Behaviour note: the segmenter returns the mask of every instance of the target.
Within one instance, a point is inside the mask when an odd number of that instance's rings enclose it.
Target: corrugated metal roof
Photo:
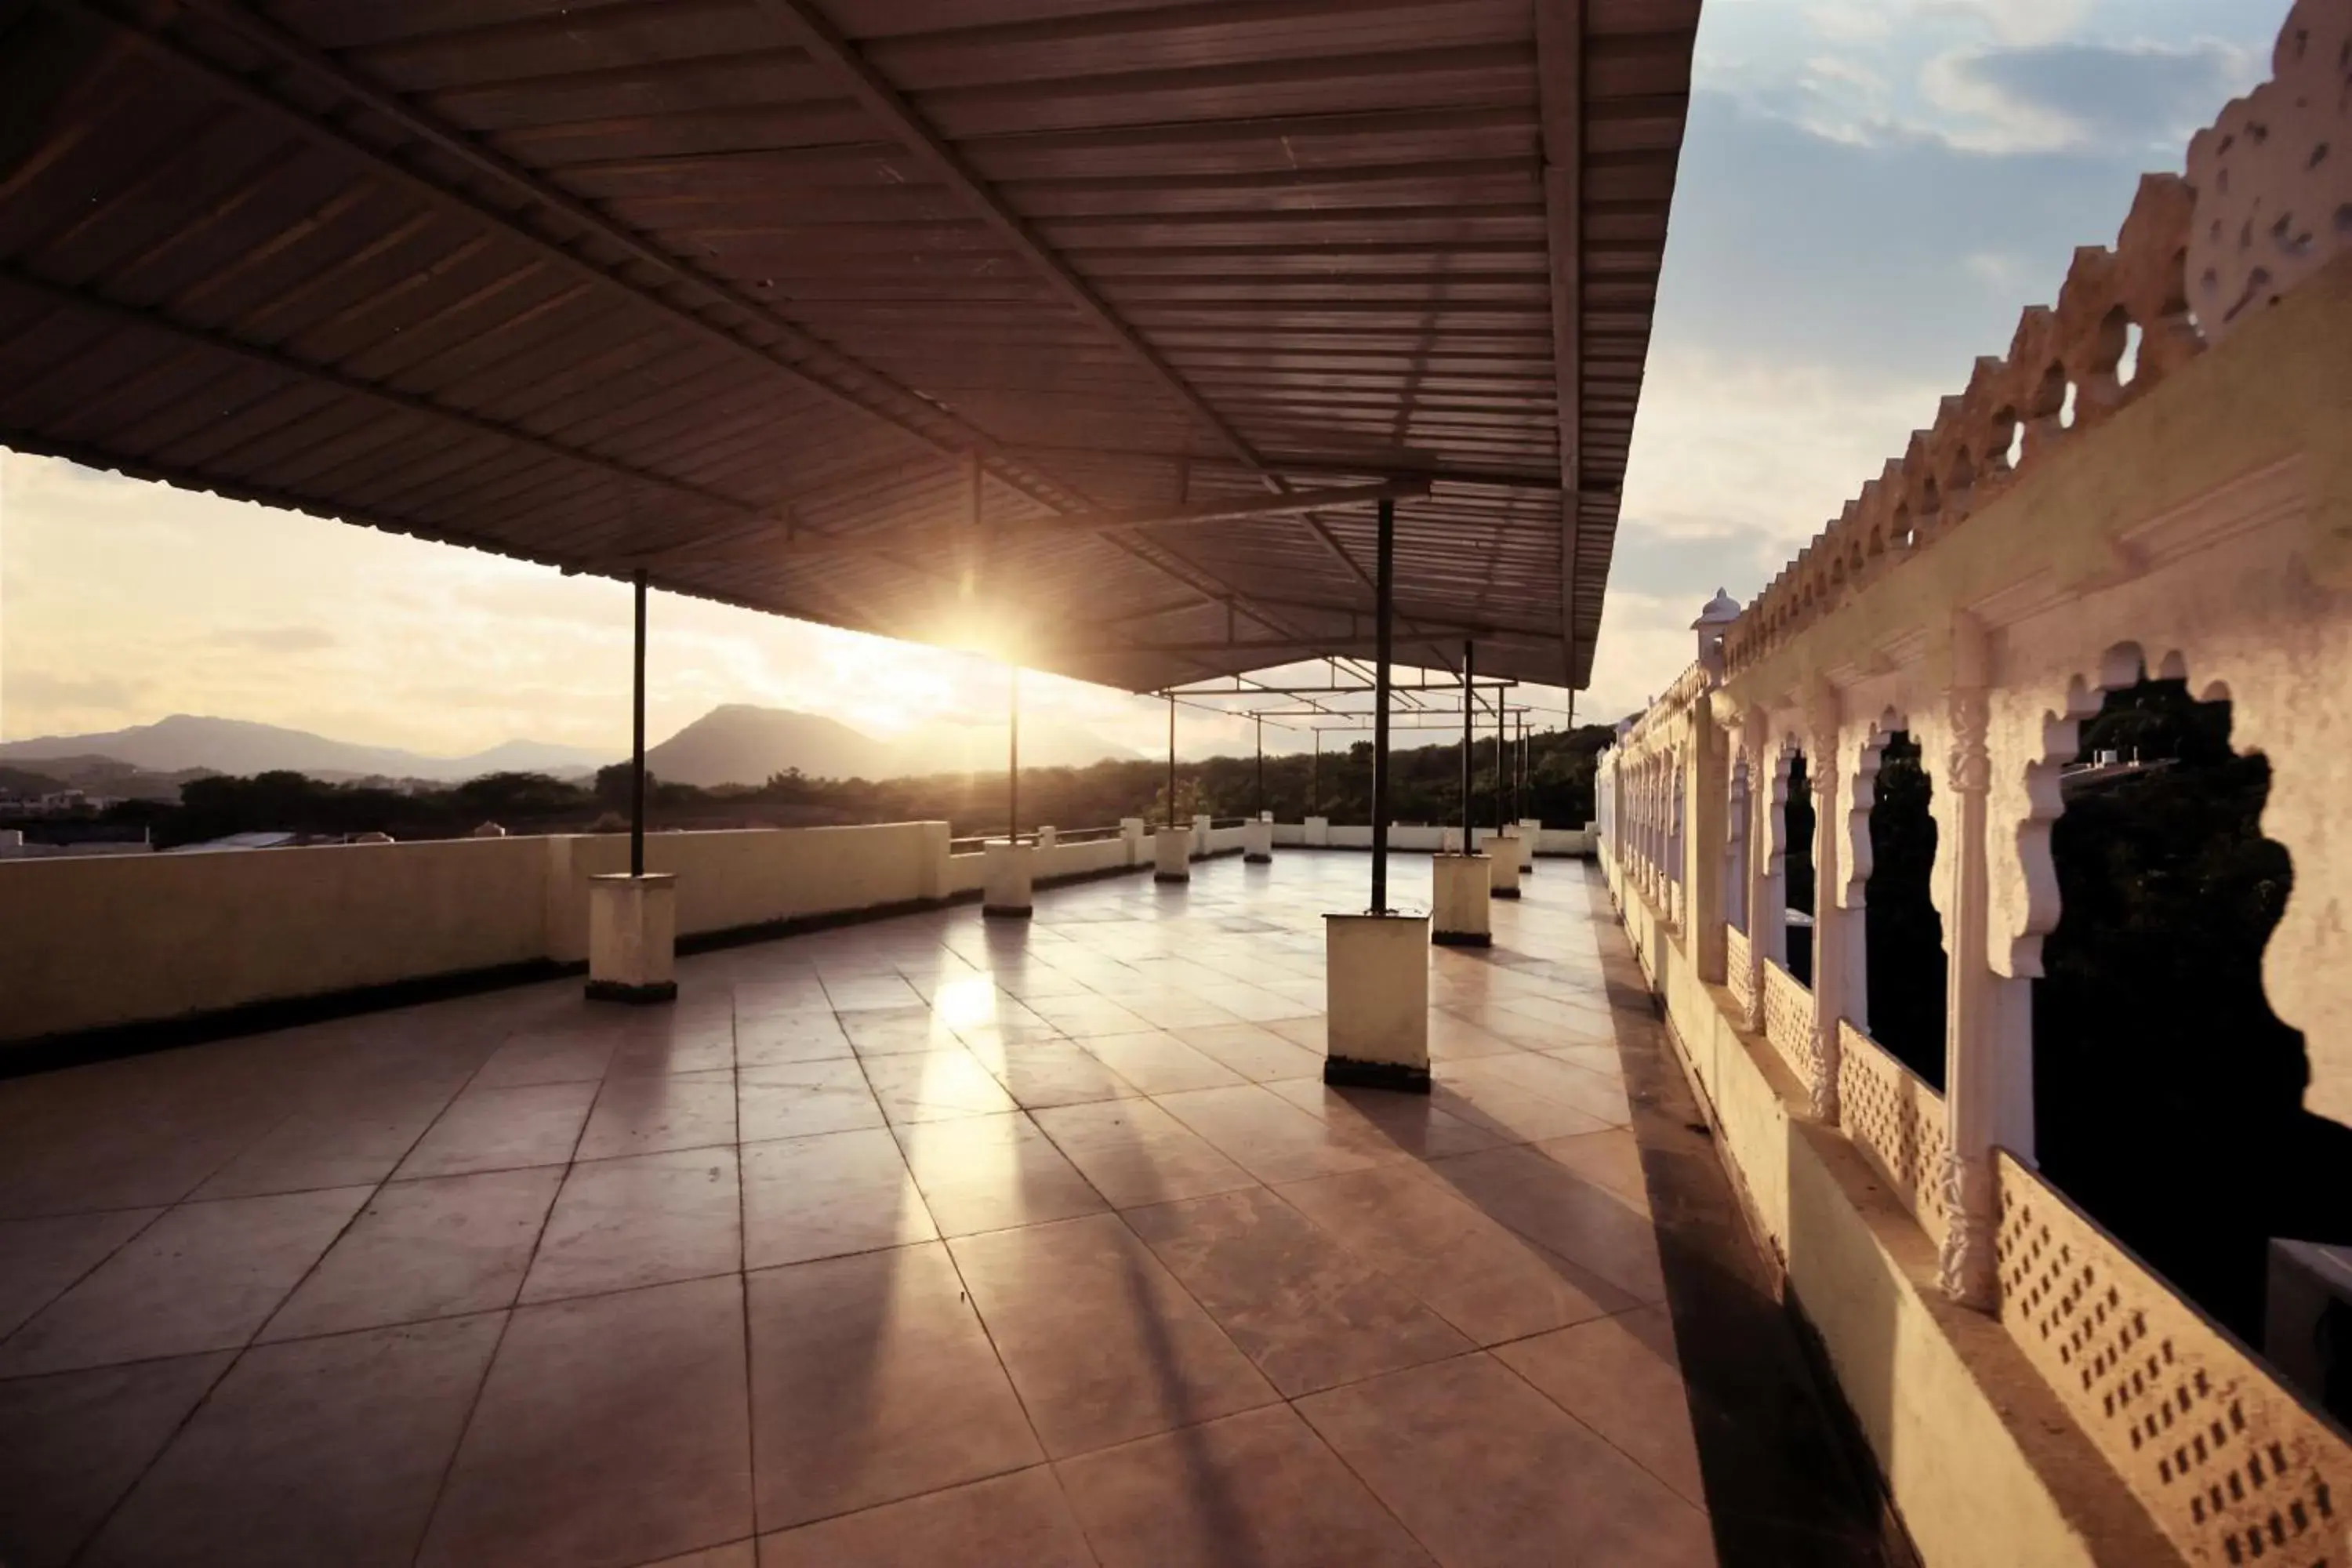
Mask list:
[[[0,442],[123,471],[594,573],[646,567],[660,587],[864,630],[947,642],[990,616],[1024,627],[1029,663],[1135,689],[1369,647],[1374,486],[1402,479],[1399,657],[1447,663],[1466,636],[1493,672],[1582,685],[1599,621],[1684,121],[1696,0],[603,0],[0,1]]]

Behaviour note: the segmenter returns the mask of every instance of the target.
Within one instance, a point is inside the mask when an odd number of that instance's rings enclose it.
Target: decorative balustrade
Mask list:
[[[1765,1036],[1800,1082],[1811,1086],[1817,1073],[1814,1026],[1814,1004],[1811,991],[1797,981],[1780,963],[1769,961],[1763,965]]]
[[[2008,1331],[2166,1535],[2195,1563],[2279,1563],[2284,1568],[2336,1568],[2345,1561],[2347,1502],[2352,1502],[2352,1448],[2275,1381],[2223,1331],[2198,1312],[2024,1164],[2004,1152],[1998,1159],[2000,1311]]]
[[[1753,1004],[1755,978],[1752,970],[1752,959],[1748,936],[1736,927],[1727,925],[1724,928],[1727,957],[1726,984],[1743,1011]]]
[[[1948,1228],[1944,1184],[1948,1149],[1943,1097],[1850,1021],[1839,1020],[1842,1047],[1839,1061],[1841,1126],[1888,1181],[1930,1237],[1941,1241]]]

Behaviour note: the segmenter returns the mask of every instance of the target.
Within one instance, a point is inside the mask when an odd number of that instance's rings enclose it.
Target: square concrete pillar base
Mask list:
[[[1328,847],[1329,842],[1329,824],[1327,816],[1309,816],[1303,820],[1302,841],[1306,847]]]
[[[1197,814],[1193,818],[1192,852],[1194,858],[1207,858],[1212,851],[1213,817],[1208,814]]]
[[[1438,945],[1475,947],[1491,946],[1490,891],[1491,873],[1485,856],[1442,853],[1433,858],[1433,891],[1432,941]]]
[[[646,1004],[671,1002],[677,995],[674,970],[676,916],[676,875],[651,873],[635,877],[625,874],[599,875],[589,878],[590,973],[585,991],[589,999]]]
[[[1523,819],[1517,823],[1522,849],[1521,859],[1521,876],[1532,875],[1536,868],[1535,864],[1539,837],[1543,829],[1539,819]]]
[[[1191,856],[1193,836],[1192,830],[1163,826],[1153,835],[1155,881],[1165,883],[1189,883]]]
[[[1327,914],[1327,1057],[1323,1076],[1325,1083],[1425,1093],[1429,1091],[1428,1013],[1429,918],[1421,914]]]
[[[1270,821],[1260,819],[1244,824],[1244,858],[1245,863],[1264,864],[1271,862],[1273,843],[1272,825]]]
[[[1520,898],[1519,879],[1521,865],[1521,851],[1515,826],[1504,826],[1487,839],[1488,859],[1491,875],[1491,897],[1497,899],[1515,900]]]
[[[1033,915],[1034,847],[1026,843],[992,840],[983,846],[983,915],[988,917],[1026,919]]]

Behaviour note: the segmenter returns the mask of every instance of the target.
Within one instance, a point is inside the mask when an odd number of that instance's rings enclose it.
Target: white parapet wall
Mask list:
[[[619,835],[513,837],[182,854],[43,858],[0,863],[0,1041],[31,1039],[539,963],[579,964],[590,956],[588,879],[627,869],[628,842]],[[647,870],[676,874],[676,932],[682,939],[969,896],[982,889],[984,857],[950,854],[947,823],[654,834],[646,838]],[[1038,883],[1130,869],[1129,840],[1116,836],[1032,851]]]

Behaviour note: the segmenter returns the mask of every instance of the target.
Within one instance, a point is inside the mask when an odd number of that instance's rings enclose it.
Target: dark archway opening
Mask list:
[[[1932,786],[1918,746],[1906,731],[1889,735],[1881,750],[1870,816],[1872,869],[1866,885],[1864,919],[1866,1011],[1871,1037],[1938,1090],[1944,1087],[1948,973],[1941,920],[1929,893],[1938,834],[1930,811]]]
[[[2271,782],[2267,758],[2231,751],[2230,703],[2193,701],[2182,681],[2154,679],[2110,693],[2097,716],[2084,724],[2080,754],[2061,776],[2064,807],[2051,837],[2063,913],[2043,945],[2043,976],[2033,986],[2037,1155],[2049,1178],[2176,1286],[2250,1343],[2262,1344],[2269,1238],[2352,1243],[2352,1131],[2301,1109],[2308,1070],[2302,1036],[2273,1014],[2262,986],[2261,956],[2288,900],[2293,872],[2284,848],[2261,837],[2259,818]]]
[[[1783,863],[1787,967],[1792,977],[1809,987],[1812,984],[1813,917],[1816,906],[1816,879],[1814,862],[1815,816],[1806,759],[1801,751],[1790,754],[1783,816],[1786,849]]]

